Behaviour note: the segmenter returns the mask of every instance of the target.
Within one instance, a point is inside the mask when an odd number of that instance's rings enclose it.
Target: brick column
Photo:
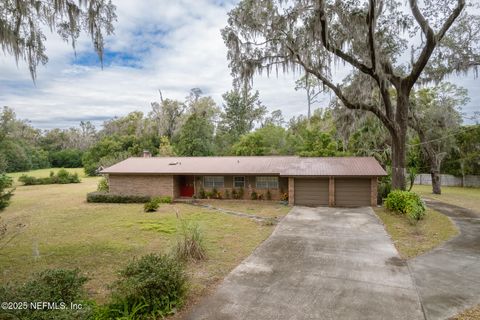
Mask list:
[[[376,177],[372,177],[371,180],[371,205],[372,207],[376,207],[377,205],[377,194],[378,182],[378,178]]]
[[[294,179],[293,177],[289,177],[288,180],[288,193],[289,205],[294,205],[294,198],[295,194],[294,183]]]
[[[329,190],[328,203],[329,207],[334,207],[335,205],[335,182],[334,177],[330,176],[329,179]]]

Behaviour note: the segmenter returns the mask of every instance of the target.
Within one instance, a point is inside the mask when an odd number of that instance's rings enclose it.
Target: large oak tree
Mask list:
[[[469,11],[465,0],[409,0],[406,7],[403,1],[391,0],[311,0],[293,1],[271,0],[243,0],[229,13],[228,26],[222,30],[233,75],[239,80],[248,81],[257,73],[285,72],[289,70],[300,70],[318,78],[326,88],[330,89],[347,108],[371,112],[380,120],[390,133],[392,141],[392,184],[394,188],[405,189],[406,153],[406,140],[410,107],[410,94],[414,86],[422,81],[436,81],[453,72],[465,72],[480,65],[480,19]],[[353,89],[346,90],[344,85],[336,83],[332,75],[334,66],[341,63],[351,69],[351,77],[366,78],[365,82],[359,81]]]
[[[64,41],[69,41],[75,50],[76,41],[82,31],[88,34],[101,61],[103,60],[104,40],[105,35],[112,34],[114,29],[112,23],[116,20],[115,7],[110,0],[2,0],[0,4],[0,45],[4,53],[13,55],[17,62],[22,59],[27,63],[32,79],[35,80],[37,67],[40,64],[46,64],[48,60],[45,45],[46,37],[44,31],[49,29],[58,33]]]

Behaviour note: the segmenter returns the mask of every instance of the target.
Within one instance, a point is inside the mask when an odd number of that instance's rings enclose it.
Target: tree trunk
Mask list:
[[[406,141],[405,137],[401,138],[398,134],[396,137],[392,137],[392,189],[396,189],[405,190],[406,186]]]
[[[435,159],[431,159],[430,164],[430,169],[432,184],[432,190],[433,194],[441,194],[441,187],[440,172],[439,168]]]
[[[406,143],[408,123],[409,97],[410,89],[403,87],[397,91],[397,103],[395,115],[395,121],[397,125],[396,130],[391,132],[392,138],[392,189],[406,190]]]

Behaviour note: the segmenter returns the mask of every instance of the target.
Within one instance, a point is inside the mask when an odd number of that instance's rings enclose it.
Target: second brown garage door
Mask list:
[[[335,205],[338,206],[352,207],[363,206],[370,206],[370,199],[371,181],[370,179],[352,178],[335,178]]]
[[[328,179],[322,179],[318,178],[314,179],[296,178],[294,184],[295,191],[294,195],[295,205],[314,206],[324,206],[328,205]]]

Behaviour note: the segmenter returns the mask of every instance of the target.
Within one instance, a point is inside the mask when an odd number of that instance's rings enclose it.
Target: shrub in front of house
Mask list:
[[[121,195],[102,192],[92,192],[87,194],[87,202],[94,203],[145,203],[150,201],[151,197],[147,196],[133,195]]]
[[[206,199],[207,197],[205,190],[202,188],[201,188],[198,194],[198,198],[201,199]]]
[[[31,279],[22,284],[6,284],[0,288],[0,301],[5,302],[17,302],[15,303],[26,302],[40,303],[44,302],[55,303],[61,308],[61,303],[65,304],[65,309],[55,309],[53,304],[51,309],[42,305],[36,310],[28,306],[28,308],[15,308],[2,310],[7,317],[2,319],[48,320],[53,319],[91,319],[94,311],[94,303],[86,298],[84,286],[88,279],[80,274],[78,269],[73,270],[57,269],[48,269],[34,275]],[[73,304],[81,305],[81,309],[69,308]]]
[[[97,191],[102,192],[108,192],[109,190],[109,183],[107,179],[108,178],[103,177],[102,178],[98,183],[97,187]]]
[[[160,204],[159,198],[158,197],[154,197],[156,198],[153,198],[148,202],[144,204],[144,211],[147,212],[155,212],[158,208]]]
[[[267,190],[266,197],[267,200],[272,200],[272,195],[270,191],[271,190]]]
[[[107,305],[102,317],[106,319],[116,319],[121,317],[126,313],[131,315],[135,309],[135,319],[153,319],[160,318],[175,313],[183,304],[187,288],[187,277],[183,263],[174,257],[167,255],[150,254],[131,261],[119,274],[120,278],[113,285],[112,301]]]
[[[258,195],[256,191],[252,191],[250,195],[251,200],[256,200],[258,199]]]
[[[173,201],[172,197],[168,196],[161,196],[163,197],[159,197],[159,202],[162,203],[171,204]]]
[[[172,203],[172,197],[168,196],[164,196],[162,197],[155,197],[153,198],[148,202],[144,204],[144,211],[147,212],[152,212],[156,211],[161,203],[165,203],[170,204]]]
[[[22,185],[34,185],[57,184],[61,184],[80,183],[81,181],[77,173],[71,173],[66,170],[62,169],[55,174],[51,170],[49,177],[38,178],[31,176],[24,175],[20,176],[18,180],[24,184]]]
[[[407,191],[398,190],[394,190],[389,193],[385,201],[385,207],[389,210],[400,214],[404,214],[408,218],[411,223],[415,223],[419,220],[423,219],[425,215],[426,208],[424,203],[421,199],[419,195],[413,192]]]

